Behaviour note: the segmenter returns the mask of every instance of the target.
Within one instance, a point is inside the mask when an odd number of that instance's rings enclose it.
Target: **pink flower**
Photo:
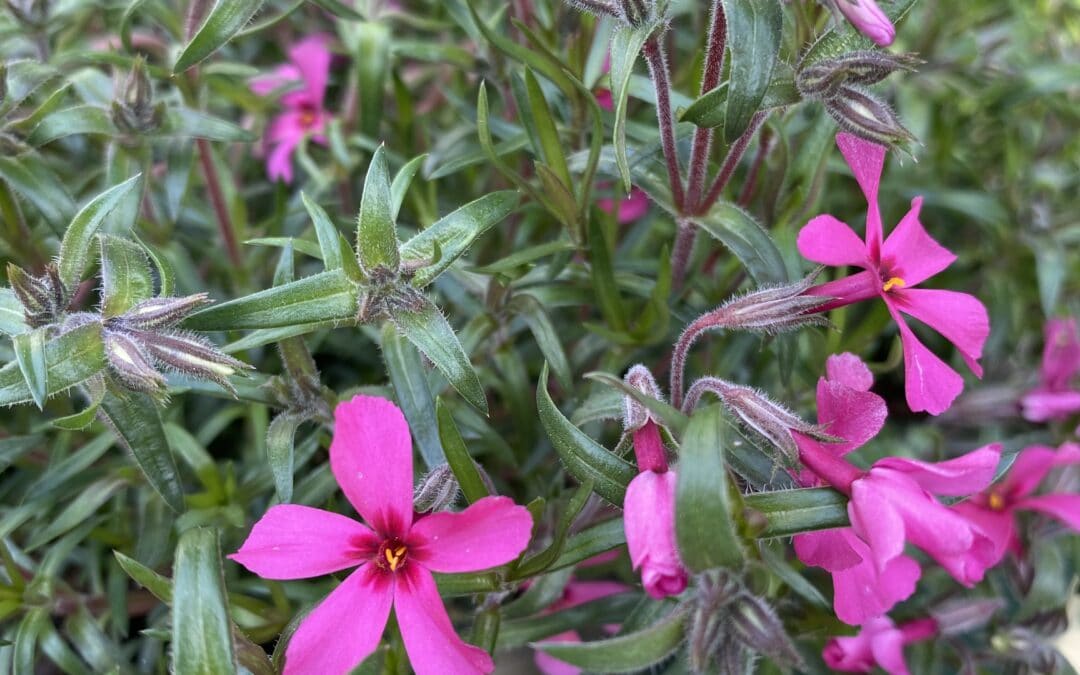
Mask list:
[[[831,572],[834,588],[834,609],[839,619],[854,626],[885,614],[897,603],[911,596],[921,573],[918,563],[904,554],[890,560],[879,570],[866,543],[849,527],[795,535],[794,542],[796,554],[804,564],[821,567]],[[829,356],[826,365],[827,378],[819,379],[817,390],[818,418],[825,432],[843,439],[841,443],[822,443],[796,431],[792,432],[798,446],[814,444],[818,451],[839,457],[859,447],[875,436],[883,426],[887,413],[885,401],[870,391],[874,378],[864,363],[852,353]],[[820,479],[805,468],[796,478],[805,487],[820,485]]]
[[[633,442],[640,472],[628,485],[624,501],[624,525],[627,545],[633,568],[641,570],[642,581],[647,594],[658,599],[679,594],[687,587],[688,575],[677,549],[675,529],[675,495],[677,476],[675,472],[668,470],[665,454],[658,426],[650,417],[642,427],[633,432]]]
[[[848,512],[853,532],[866,543],[878,574],[884,574],[893,562],[903,556],[905,544],[909,542],[921,549],[940,564],[959,582],[969,587],[981,580],[986,570],[995,563],[993,543],[977,526],[961,514],[939,502],[934,495],[964,496],[983,490],[993,478],[1000,456],[1000,445],[989,445],[946,462],[930,463],[905,458],[891,457],[878,461],[867,471],[861,470],[812,443],[800,442],[796,438],[802,463],[835,488],[849,496]]]
[[[321,35],[314,35],[294,44],[289,49],[290,64],[281,65],[271,74],[254,78],[250,83],[251,91],[263,97],[285,86],[300,84],[300,88],[287,91],[280,100],[284,110],[271,121],[266,133],[265,144],[271,148],[267,160],[267,172],[271,180],[281,179],[290,184],[293,178],[292,153],[309,133],[314,141],[325,145],[324,128],[330,116],[324,105],[324,99],[332,55],[325,45],[329,38]]]
[[[897,627],[888,617],[881,617],[866,623],[856,636],[830,638],[821,654],[827,666],[835,670],[847,672],[869,673],[877,665],[891,675],[910,675],[903,656],[903,646],[927,640],[936,636],[938,629],[936,622],[929,618],[919,619]]]
[[[887,16],[873,0],[836,0],[836,6],[849,22],[858,30],[880,46],[886,46],[891,45],[895,37],[895,27]]]
[[[1030,447],[1019,453],[1007,475],[1001,482],[957,505],[953,508],[979,526],[980,530],[994,543],[994,561],[1000,561],[1008,549],[1019,550],[1019,544],[1015,521],[1016,512],[1024,510],[1033,511],[1058,519],[1074,531],[1080,532],[1080,494],[1055,494],[1033,495],[1042,480],[1053,467],[1080,463],[1080,445],[1067,443],[1058,450],[1042,446]]]
[[[492,672],[493,663],[486,651],[463,643],[454,631],[431,572],[453,573],[474,571],[502,565],[516,558],[529,543],[532,521],[528,511],[504,497],[486,497],[459,513],[441,512],[414,519],[412,447],[408,426],[400,410],[391,401],[359,395],[335,409],[336,429],[330,450],[331,470],[347,498],[368,525],[339,514],[305,506],[287,504],[274,506],[256,523],[240,550],[230,557],[261,577],[279,580],[309,578],[358,567],[304,619],[288,644],[285,656],[285,674],[317,673],[331,675],[349,672],[376,649],[393,605],[411,666],[419,675]]]
[[[628,591],[628,587],[621,583],[609,581],[580,581],[572,580],[566,586],[562,598],[550,606],[545,613],[568,609],[596,600]],[[535,651],[534,661],[538,669],[546,675],[578,675],[582,670],[541,651]],[[548,637],[545,642],[582,642],[578,632],[571,630]],[[613,633],[618,631],[618,625],[609,625],[604,627],[606,632]]]
[[[1044,329],[1045,342],[1042,361],[1040,385],[1022,398],[1023,416],[1030,421],[1039,422],[1065,418],[1072,414],[1080,411],[1080,389],[1071,386],[1071,381],[1080,370],[1080,339],[1075,318],[1065,319],[1052,319],[1046,322]]]
[[[645,192],[634,186],[627,197],[616,202],[613,198],[602,198],[596,201],[600,209],[608,213],[616,212],[616,219],[619,224],[629,224],[645,216],[649,208],[649,200]]]
[[[800,231],[797,244],[800,252],[810,260],[830,266],[856,266],[866,271],[809,289],[806,293],[836,298],[815,311],[822,311],[875,297],[881,298],[898,325],[904,352],[907,402],[912,411],[925,411],[937,415],[946,410],[963,388],[963,378],[921,343],[902,318],[901,313],[911,316],[936,330],[957,347],[968,366],[980,378],[982,373],[978,361],[989,332],[988,314],[982,303],[972,295],[951,291],[914,288],[920,283],[945,269],[955,260],[955,256],[928,236],[918,218],[923,198],[915,197],[910,210],[886,240],[882,241],[882,224],[877,197],[886,148],[845,133],[837,134],[837,143],[860,185],[869,205],[865,241],[860,240],[851,228],[831,215],[820,215],[810,220]]]

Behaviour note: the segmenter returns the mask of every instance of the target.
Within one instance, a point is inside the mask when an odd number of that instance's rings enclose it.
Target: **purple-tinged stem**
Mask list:
[[[227,204],[220,185],[220,178],[213,163],[209,142],[205,139],[196,139],[196,145],[204,177],[209,193],[211,204],[215,214],[219,230],[223,240],[231,264],[238,269],[242,269],[243,261]]]
[[[773,139],[767,127],[762,130],[758,150],[751,165],[742,189],[738,198],[737,204],[744,207],[748,205],[753,195],[762,166],[766,157],[771,150],[773,145]]]
[[[725,13],[722,0],[713,0],[711,13],[712,19],[708,39],[700,90],[703,95],[715,88],[719,83],[725,55],[727,26]],[[691,154],[688,183],[687,202],[692,209],[696,208],[703,192],[713,136],[713,128],[699,127],[695,130]]]
[[[658,125],[660,131],[662,148],[665,159],[676,213],[685,213],[685,195],[676,148],[674,129],[674,119],[672,114],[670,96],[671,87],[666,55],[655,34],[645,42],[643,49],[656,92]]]
[[[674,288],[678,290],[682,286],[693,250],[697,232],[697,225],[688,220],[678,219],[676,239],[671,255],[672,283]]]
[[[695,210],[696,215],[705,215],[719,198],[723,190],[731,178],[737,166],[753,137],[764,122],[768,115],[768,111],[760,111],[753,116],[748,127],[730,148],[719,173],[716,177],[708,193]]]
[[[939,634],[939,627],[936,620],[932,618],[921,618],[903,624],[898,627],[903,636],[903,642],[905,645],[927,640]]]
[[[718,309],[701,316],[689,324],[680,336],[673,349],[670,370],[670,389],[673,406],[681,409],[683,396],[684,376],[686,361],[690,349],[700,335],[708,329],[722,327],[722,318]]]

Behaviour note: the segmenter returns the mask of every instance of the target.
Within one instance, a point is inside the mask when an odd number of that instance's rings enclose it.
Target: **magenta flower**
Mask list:
[[[675,529],[675,494],[677,478],[676,472],[669,470],[658,426],[650,417],[642,427],[633,432],[633,443],[640,473],[628,485],[624,501],[624,525],[627,545],[633,568],[640,569],[643,585],[648,595],[658,599],[679,594],[687,587],[688,573],[683,564],[677,548]]]
[[[922,197],[915,197],[910,210],[886,240],[882,240],[882,225],[877,196],[886,148],[845,133],[837,134],[837,144],[852,170],[868,202],[865,242],[860,240],[851,228],[831,215],[820,215],[810,220],[798,234],[798,249],[806,258],[825,265],[861,267],[865,271],[811,288],[806,293],[836,298],[815,311],[822,311],[876,297],[881,298],[898,325],[904,352],[907,402],[911,409],[936,415],[946,410],[963,388],[963,378],[921,343],[900,315],[906,314],[930,326],[955,345],[971,370],[979,377],[983,374],[978,362],[989,333],[988,314],[982,303],[972,295],[951,291],[914,288],[920,283],[945,269],[955,260],[955,256],[931,238],[918,220]]]
[[[320,34],[303,39],[289,48],[290,63],[279,66],[273,73],[255,78],[250,83],[251,90],[258,95],[265,96],[286,86],[301,85],[285,93],[280,100],[285,110],[272,119],[266,133],[265,142],[269,149],[267,160],[267,173],[271,180],[280,179],[290,184],[293,178],[292,154],[305,136],[310,135],[313,141],[323,144],[327,143],[324,131],[331,114],[324,108],[324,100],[332,55],[325,45],[329,38]]]
[[[627,197],[616,202],[613,198],[602,198],[596,201],[600,209],[608,213],[615,212],[618,224],[629,224],[643,217],[649,210],[649,200],[645,192],[634,186]]]
[[[1044,326],[1045,341],[1042,361],[1040,385],[1025,395],[1021,401],[1024,418],[1034,422],[1063,419],[1076,412],[1080,412],[1080,390],[1071,385],[1071,381],[1080,370],[1080,339],[1075,318],[1063,319],[1050,319]]]
[[[995,563],[1003,558],[1007,550],[1020,551],[1015,520],[1018,511],[1034,511],[1057,519],[1075,531],[1080,532],[1080,494],[1056,494],[1032,495],[1049,471],[1055,467],[1080,463],[1080,445],[1067,443],[1058,450],[1042,446],[1030,447],[1019,453],[1007,475],[1001,482],[953,507],[976,525],[993,542]]]
[[[934,464],[894,456],[878,461],[866,472],[812,443],[798,442],[801,462],[834,488],[850,496],[848,510],[853,532],[866,543],[878,574],[884,574],[892,563],[903,555],[905,545],[908,541],[931,556],[958,581],[969,587],[981,580],[986,570],[996,562],[993,556],[993,544],[976,525],[959,513],[939,502],[934,495],[965,496],[983,490],[992,481],[1000,456],[1000,445],[988,445],[951,460]]]
[[[414,518],[412,448],[408,426],[400,410],[388,400],[359,395],[335,409],[336,430],[330,449],[331,470],[347,498],[368,525],[339,514],[305,506],[288,504],[274,506],[256,523],[240,550],[230,557],[261,577],[282,580],[307,578],[358,567],[304,619],[290,641],[285,654],[285,674],[346,674],[376,649],[393,606],[412,668],[420,675],[492,672],[494,663],[484,650],[463,643],[454,631],[431,572],[457,573],[486,569],[512,561],[527,547],[533,522],[527,510],[504,497],[485,497],[459,513],[441,512]]]
[[[611,581],[585,581],[571,580],[567,585],[561,598],[547,609],[545,613],[568,609],[596,600],[630,590],[626,585]],[[566,663],[542,651],[534,651],[534,661],[538,669],[545,675],[577,675],[582,672],[580,668]],[[567,642],[574,643],[581,642],[580,634],[574,629],[545,638],[545,642]],[[616,633],[619,625],[605,625],[604,630],[608,633]]]
[[[874,0],[835,0],[836,6],[848,21],[858,30],[880,46],[889,46],[895,40],[895,28],[888,16],[883,12]]]
[[[938,625],[933,619],[925,618],[909,622],[898,627],[887,617],[881,617],[866,623],[856,636],[830,638],[821,654],[827,666],[835,670],[846,672],[870,673],[876,665],[891,675],[910,675],[903,655],[903,647],[909,644],[929,640],[938,634]]]
[[[907,555],[900,555],[890,560],[879,570],[866,543],[849,527],[795,535],[794,542],[796,554],[804,564],[825,568],[832,575],[834,590],[834,609],[839,619],[854,626],[885,614],[897,603],[911,596],[921,573],[918,563]],[[817,390],[818,418],[825,432],[844,440],[839,443],[823,443],[796,431],[791,431],[798,447],[812,443],[818,451],[839,457],[859,447],[875,436],[883,426],[887,413],[885,401],[869,390],[874,380],[871,372],[859,358],[849,353],[830,356],[826,364],[827,377],[819,379]],[[821,479],[805,468],[796,478],[803,487],[819,485]]]

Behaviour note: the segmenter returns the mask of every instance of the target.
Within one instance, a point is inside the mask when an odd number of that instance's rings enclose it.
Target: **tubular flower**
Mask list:
[[[357,568],[302,621],[285,651],[285,674],[317,673],[331,675],[349,672],[376,649],[393,605],[411,666],[420,675],[492,672],[494,663],[484,650],[465,644],[456,634],[439,595],[431,572],[456,573],[496,567],[515,559],[529,543],[532,521],[528,511],[504,497],[485,497],[459,513],[442,512],[414,518],[411,436],[402,412],[392,403],[380,398],[357,396],[335,410],[336,430],[330,449],[331,469],[344,494],[368,525],[336,513],[292,504],[275,505],[256,523],[240,550],[230,557],[261,577],[272,579],[302,579]]]
[[[922,198],[916,196],[909,211],[884,242],[878,200],[878,191],[886,148],[845,133],[837,134],[837,143],[854,174],[868,202],[865,240],[861,240],[850,227],[831,215],[820,215],[810,220],[800,231],[797,244],[802,256],[824,265],[861,267],[863,272],[810,288],[805,293],[835,298],[814,311],[823,311],[876,297],[883,300],[899,328],[904,353],[907,403],[911,409],[937,415],[946,410],[963,388],[963,378],[918,340],[901,315],[906,314],[930,326],[955,345],[971,370],[981,378],[982,370],[978,362],[989,333],[988,314],[982,303],[972,295],[952,291],[915,288],[922,282],[947,268],[957,258],[929,236],[919,221]]]
[[[994,562],[1000,561],[1008,549],[1019,550],[1019,545],[1015,517],[1018,511],[1033,511],[1056,519],[1075,531],[1080,532],[1080,495],[1056,493],[1033,495],[1048,472],[1058,466],[1080,463],[1080,445],[1067,443],[1058,450],[1042,446],[1033,446],[1020,452],[1007,475],[1001,482],[955,506],[956,510],[978,525],[980,529],[994,544]]]
[[[949,461],[932,463],[897,457],[886,458],[877,462],[868,471],[863,471],[823,449],[816,443],[799,442],[800,458],[804,465],[833,487],[849,496],[848,510],[853,532],[866,544],[878,574],[884,574],[896,560],[902,558],[906,542],[910,542],[933,558],[959,582],[969,587],[981,580],[986,570],[995,563],[993,543],[976,524],[938,501],[934,495],[965,496],[983,490],[992,481],[1000,456],[1000,445],[988,445]]]
[[[891,21],[874,0],[835,0],[835,4],[840,13],[858,30],[880,46],[890,46],[894,40],[896,31]]]
[[[324,145],[327,141],[323,131],[330,116],[324,105],[325,93],[330,70],[331,54],[326,46],[327,36],[315,35],[304,39],[291,46],[288,52],[290,63],[279,66],[273,73],[254,78],[249,86],[256,95],[265,96],[283,87],[300,84],[298,89],[288,91],[280,98],[284,110],[271,121],[266,133],[265,142],[269,149],[266,165],[269,178],[291,183],[293,178],[292,153],[308,134],[316,142]]]
[[[866,623],[856,636],[830,638],[821,654],[827,666],[836,670],[846,672],[870,673],[876,665],[891,675],[910,675],[903,655],[903,647],[909,644],[929,640],[939,633],[937,623],[931,618],[919,619],[897,626],[887,617],[881,617]]]
[[[1044,326],[1045,341],[1041,369],[1040,385],[1021,398],[1024,419],[1035,422],[1063,419],[1076,412],[1080,412],[1080,389],[1072,386],[1071,381],[1080,370],[1080,341],[1076,318],[1063,319],[1050,319]]]
[[[849,527],[800,534],[793,538],[796,555],[805,564],[824,568],[832,575],[834,590],[834,609],[839,619],[854,626],[884,615],[897,603],[911,596],[922,572],[914,559],[902,554],[890,559],[880,570],[874,560],[869,546]],[[865,364],[851,353],[830,356],[826,365],[827,376],[818,380],[817,393],[819,423],[826,432],[844,440],[838,443],[824,443],[793,430],[793,436],[799,445],[812,444],[821,452],[841,456],[863,445],[881,430],[887,414],[885,402],[870,390],[874,378]],[[810,471],[805,469],[795,477],[804,488],[819,485],[821,480]]]

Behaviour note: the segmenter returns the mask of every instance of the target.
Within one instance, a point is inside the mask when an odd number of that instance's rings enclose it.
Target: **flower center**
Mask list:
[[[394,538],[392,539],[384,540],[380,545],[374,561],[376,565],[383,569],[388,569],[392,572],[396,572],[406,564],[408,556],[408,549],[400,539]]]
[[[992,510],[997,511],[1003,510],[1005,506],[1005,499],[998,491],[990,491],[988,498],[988,504]]]
[[[906,282],[903,278],[894,276],[885,281],[883,285],[883,291],[888,292],[894,288],[902,288],[906,286]]]
[[[303,105],[300,110],[299,123],[303,128],[311,128],[317,120],[317,111],[308,105]]]

